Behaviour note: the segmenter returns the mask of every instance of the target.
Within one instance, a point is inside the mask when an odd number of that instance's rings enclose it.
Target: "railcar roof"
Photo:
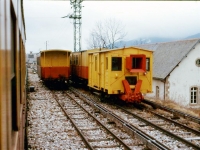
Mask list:
[[[142,50],[146,51],[153,52],[153,51],[149,49],[144,49],[144,48],[129,46],[131,47],[127,47],[112,49],[102,49],[101,51],[95,52],[91,52],[88,54],[95,53],[100,53],[112,51],[121,50],[131,48]]]
[[[82,52],[94,53],[96,51],[100,50],[99,48],[96,48],[96,49],[81,50],[81,51],[77,51],[72,53],[80,53],[81,52],[82,53]],[[101,49],[101,50],[105,50],[105,48],[104,49]],[[107,49],[106,50],[107,50]]]
[[[51,52],[55,51],[64,52],[73,52],[70,50],[58,49],[50,49],[48,50],[43,50],[39,51],[42,53],[45,52]]]
[[[188,54],[194,47],[195,49],[196,44],[200,43],[200,39],[199,38],[197,39],[191,39],[183,40],[168,42],[157,43],[153,44],[149,44],[137,45],[137,47],[154,50],[153,56],[154,54],[153,73],[153,77],[159,79],[165,79],[174,69]]]

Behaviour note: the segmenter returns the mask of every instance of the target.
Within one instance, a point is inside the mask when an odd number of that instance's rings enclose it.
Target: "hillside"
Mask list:
[[[116,42],[115,46],[116,48],[118,47],[131,46],[145,44],[150,43],[148,44],[153,43],[168,42],[178,40],[197,38],[200,38],[200,33],[197,33],[197,34],[186,37],[180,39],[176,38],[170,38],[156,37],[142,38],[126,41],[122,41]]]

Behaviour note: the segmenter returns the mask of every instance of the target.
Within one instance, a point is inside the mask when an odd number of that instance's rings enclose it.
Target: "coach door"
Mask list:
[[[95,88],[99,88],[100,84],[99,86],[100,82],[99,80],[100,78],[100,68],[99,64],[100,66],[99,61],[99,54],[94,54],[93,57],[93,68],[94,72],[93,70],[94,73],[92,74],[93,80],[93,85]]]

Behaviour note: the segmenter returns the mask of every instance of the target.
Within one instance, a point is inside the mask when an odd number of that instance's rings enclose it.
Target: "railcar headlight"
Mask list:
[[[117,79],[118,78],[118,74],[115,74],[115,78]]]

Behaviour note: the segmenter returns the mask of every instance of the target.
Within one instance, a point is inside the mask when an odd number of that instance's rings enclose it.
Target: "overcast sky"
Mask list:
[[[189,2],[183,1],[156,1],[152,2],[146,1],[82,1],[82,7],[82,36],[81,41],[82,49],[87,49],[88,44],[87,42],[91,29],[95,27],[95,23],[99,21],[104,21],[105,19],[114,18],[122,23],[125,27],[127,34],[124,40],[133,40],[139,38],[157,36],[155,37],[183,38],[195,34],[200,33],[200,2],[196,1]],[[74,38],[73,25],[73,20],[68,18],[60,18],[74,11],[71,8],[70,1],[36,1],[24,0],[24,7],[26,30],[26,50],[28,54],[31,50],[36,53],[42,50],[46,49],[46,40],[47,42],[47,49],[64,49],[73,50],[73,42]]]

